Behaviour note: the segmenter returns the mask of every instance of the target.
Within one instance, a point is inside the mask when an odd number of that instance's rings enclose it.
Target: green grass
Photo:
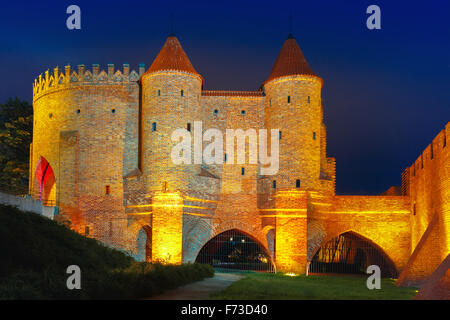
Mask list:
[[[270,299],[288,300],[292,299],[299,300],[325,300],[329,299],[334,300],[340,299],[359,300],[377,299],[386,300],[411,300],[416,293],[417,288],[410,288],[396,287],[393,279],[381,279],[381,289],[369,290],[366,286],[366,277],[354,276],[300,276],[290,277],[279,273],[275,274],[261,273],[251,273],[244,278],[234,283],[222,292],[213,295],[210,299],[227,300],[249,300]]]
[[[137,262],[132,258],[121,251],[106,247],[98,241],[80,235],[73,231],[50,220],[33,213],[22,212],[13,207],[0,205],[0,299],[131,299],[148,297],[179,286],[213,276],[214,271],[211,266],[198,264],[166,265]],[[69,265],[78,265],[81,270],[81,290],[68,290],[66,285],[67,277],[66,270]]]

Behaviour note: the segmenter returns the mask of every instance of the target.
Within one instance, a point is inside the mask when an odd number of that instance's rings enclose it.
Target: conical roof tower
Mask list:
[[[291,33],[286,40],[269,75],[264,84],[268,82],[277,78],[286,76],[295,75],[308,75],[317,76],[314,72],[310,67],[303,54],[297,42]]]
[[[201,76],[195,69],[181,45],[178,39],[174,34],[170,34],[159,53],[148,70],[144,73],[146,74],[153,73],[161,71],[178,71],[185,72]]]

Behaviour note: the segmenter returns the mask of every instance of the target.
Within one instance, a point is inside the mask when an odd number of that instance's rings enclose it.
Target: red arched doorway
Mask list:
[[[37,164],[35,172],[35,180],[38,185],[39,191],[39,198],[42,202],[44,206],[56,206],[56,181],[55,177],[54,172],[50,164],[45,158],[41,156]]]
[[[211,264],[214,268],[225,269],[247,270],[269,272],[274,272],[275,269],[270,256],[266,249],[255,239],[249,235],[236,229],[232,229],[219,234],[207,242],[200,251],[196,259],[197,263]]]
[[[366,274],[367,267],[371,265],[378,265],[381,271],[382,277],[397,278],[398,272],[390,258],[385,254],[381,248],[369,240],[353,232],[345,232],[327,242],[321,246],[314,256],[310,264],[309,273],[315,273],[322,274],[326,273],[333,274]]]

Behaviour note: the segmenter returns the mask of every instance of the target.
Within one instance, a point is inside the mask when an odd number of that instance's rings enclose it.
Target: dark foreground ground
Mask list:
[[[83,236],[53,221],[33,213],[22,212],[16,208],[0,205],[0,251],[2,255],[0,259],[0,300],[5,299],[138,299],[158,295],[165,291],[213,276],[214,272],[212,266],[200,264],[167,265],[138,262],[122,251],[106,247],[98,241]],[[66,284],[68,277],[67,268],[72,265],[80,266],[81,274],[81,290],[69,290]]]

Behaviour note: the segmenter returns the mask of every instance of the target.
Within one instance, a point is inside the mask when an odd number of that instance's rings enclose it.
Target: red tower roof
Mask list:
[[[310,75],[317,76],[314,72],[310,67],[303,54],[300,48],[292,34],[290,34],[286,40],[268,77],[264,83],[266,83],[274,79],[285,76],[294,75]]]
[[[159,53],[150,67],[145,73],[146,74],[164,70],[170,70],[181,71],[199,75],[192,65],[176,36],[170,35],[167,39],[165,43]]]

